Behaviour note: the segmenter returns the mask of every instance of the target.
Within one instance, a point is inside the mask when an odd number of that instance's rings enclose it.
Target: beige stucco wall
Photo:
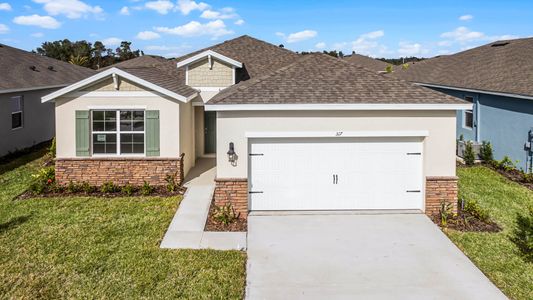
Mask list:
[[[85,91],[115,91],[115,87],[112,77],[85,88],[81,90]],[[123,91],[145,91],[146,89],[137,84],[121,78],[119,76],[118,83],[118,90]]]
[[[197,106],[194,109],[195,117],[194,116],[195,125],[195,152],[197,157],[201,157],[204,153],[204,137],[205,133],[204,128],[204,111],[203,107]]]
[[[180,152],[185,153],[184,164],[184,173],[187,174],[190,169],[194,166],[196,157],[195,148],[194,116],[194,109],[192,102],[186,103],[180,103],[179,115],[180,146]]]
[[[212,59],[212,67],[210,70],[208,62],[208,57],[197,62],[193,63],[188,66],[188,85],[195,87],[227,87],[233,84],[233,71],[232,66],[229,65],[213,58]]]
[[[56,120],[57,158],[71,158],[76,157],[75,140],[75,110],[89,110],[93,107],[103,108],[106,107],[112,107],[113,109],[138,107],[147,110],[160,110],[160,157],[171,158],[179,157],[180,153],[180,132],[179,128],[180,112],[180,102],[172,99],[159,96],[154,93],[154,96],[144,97],[90,97],[84,96],[72,98],[67,97],[63,97],[56,99]],[[186,157],[194,154],[186,153]]]
[[[261,112],[217,112],[217,119],[217,178],[248,178],[248,141],[245,136],[245,132],[284,132],[307,131],[323,132],[354,131],[428,131],[429,135],[424,140],[424,176],[455,176],[455,142],[456,111],[311,111],[263,111]],[[237,166],[233,166],[228,162],[226,153],[229,142],[234,142],[236,152],[239,157]]]

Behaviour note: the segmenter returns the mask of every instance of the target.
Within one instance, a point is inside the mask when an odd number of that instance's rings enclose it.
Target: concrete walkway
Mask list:
[[[186,193],[164,237],[160,247],[162,248],[181,249],[204,249],[227,250],[242,250],[246,249],[246,232],[204,232],[204,229],[208,214],[215,186],[214,180],[216,173],[216,169],[214,166],[214,159],[199,159],[185,180],[187,189]]]
[[[507,299],[484,275],[424,214],[407,214],[281,215],[249,215],[248,220],[248,253],[246,299],[449,299]]]

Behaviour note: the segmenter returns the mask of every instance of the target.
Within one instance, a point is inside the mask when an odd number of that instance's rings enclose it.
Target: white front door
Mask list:
[[[360,209],[423,209],[423,177],[422,173],[423,157],[423,145],[421,139],[415,138],[282,138],[250,139],[250,210],[337,210]]]

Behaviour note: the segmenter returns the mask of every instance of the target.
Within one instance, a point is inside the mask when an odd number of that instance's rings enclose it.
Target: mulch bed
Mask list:
[[[444,229],[451,229],[459,231],[468,232],[500,232],[502,229],[498,224],[492,221],[484,221],[466,212],[459,209],[457,217],[450,217],[447,222],[447,227],[442,227],[440,215],[436,215],[432,216],[432,221],[440,227]]]
[[[23,200],[33,198],[50,198],[73,197],[101,197],[105,198],[128,197],[169,197],[181,195],[185,194],[186,188],[183,187],[174,192],[169,192],[166,187],[162,186],[153,186],[154,190],[148,195],[143,195],[139,190],[131,194],[127,194],[120,191],[115,192],[111,193],[103,193],[98,190],[91,192],[70,192],[66,191],[56,192],[45,192],[41,194],[36,194],[30,191],[25,191],[15,199],[18,200]],[[135,188],[140,189],[140,186]]]
[[[208,216],[205,227],[204,231],[227,232],[247,232],[247,220],[243,218],[239,218],[232,223],[226,225],[217,221],[214,217],[216,211],[215,206],[213,201],[210,207]]]
[[[523,177],[520,171],[516,170],[514,170],[506,171],[501,169],[497,169],[492,166],[488,164],[483,164],[486,166],[494,170],[505,177],[510,180],[518,183],[532,190],[533,190],[533,183],[523,181]]]

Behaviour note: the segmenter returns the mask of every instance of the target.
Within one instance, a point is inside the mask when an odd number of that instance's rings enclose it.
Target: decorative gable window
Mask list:
[[[465,110],[464,113],[463,117],[464,123],[464,127],[467,128],[472,129],[474,125],[473,110]],[[464,99],[469,102],[472,103],[473,103],[474,100],[473,97],[467,96]]]
[[[145,111],[141,110],[94,110],[92,113],[92,151],[94,155],[141,155],[145,153]]]
[[[10,101],[11,113],[11,128],[14,129],[18,129],[23,127],[23,100],[22,96],[18,96],[14,97],[11,97]]]

